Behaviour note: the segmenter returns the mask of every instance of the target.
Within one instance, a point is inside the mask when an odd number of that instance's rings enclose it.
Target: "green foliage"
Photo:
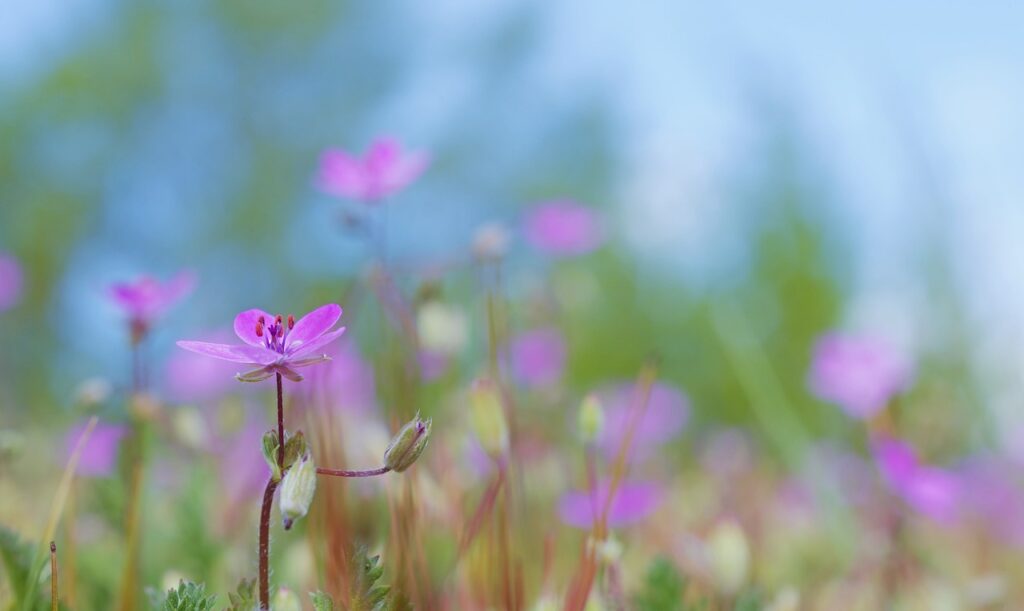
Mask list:
[[[652,611],[682,611],[686,582],[671,561],[666,558],[661,557],[653,560],[647,571],[641,589],[635,597],[635,608]]]
[[[305,455],[308,449],[308,445],[301,430],[291,435],[285,430],[284,471],[287,471],[299,457]],[[280,480],[283,474],[277,463],[277,454],[279,447],[278,434],[276,430],[267,430],[262,439],[262,451],[264,459],[270,468],[275,480]]]
[[[317,591],[309,593],[315,611],[334,611],[335,606],[332,598],[327,594],[321,591]]]
[[[387,597],[390,590],[389,586],[377,583],[383,575],[384,569],[379,556],[369,557],[365,547],[359,547],[356,552],[354,565],[355,569],[349,607],[350,611],[382,611],[387,608]]]
[[[156,595],[150,594],[152,608],[156,611],[211,611],[217,596],[205,594],[205,584],[197,584],[180,580],[177,588],[170,589],[163,595]]]
[[[248,580],[243,578],[234,592],[228,594],[230,604],[229,611],[250,611],[258,606],[257,582],[255,578]]]
[[[22,540],[17,534],[5,527],[0,526],[0,560],[3,564],[5,573],[16,601],[21,601],[25,594],[25,588],[28,582],[34,554],[34,549],[32,545]]]

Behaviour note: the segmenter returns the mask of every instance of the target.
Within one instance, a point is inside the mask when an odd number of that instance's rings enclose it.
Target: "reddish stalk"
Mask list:
[[[270,598],[269,587],[269,528],[273,499],[278,483],[272,476],[267,483],[263,497],[259,529],[259,567],[258,572],[260,609],[266,610],[270,608],[269,602]]]
[[[385,466],[376,469],[368,470],[347,470],[323,468],[319,467],[316,470],[317,474],[322,475],[353,478],[370,477],[385,474],[391,470]]]
[[[50,541],[50,555],[51,573],[50,577],[51,585],[51,611],[58,611],[58,571],[57,562],[56,545],[54,541]]]

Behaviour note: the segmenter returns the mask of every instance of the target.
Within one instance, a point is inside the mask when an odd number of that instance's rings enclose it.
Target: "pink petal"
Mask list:
[[[287,352],[289,359],[316,351],[326,346],[341,336],[346,331],[345,326],[322,335],[319,337],[307,343],[292,346]]]
[[[269,349],[250,346],[231,345],[194,341],[178,341],[177,345],[182,348],[197,353],[233,362],[262,365],[272,364],[280,359],[281,355]]]
[[[527,241],[540,251],[556,256],[573,256],[585,254],[599,247],[604,240],[602,226],[599,218],[594,210],[569,200],[557,200],[539,204],[529,212],[525,222],[524,230]]]
[[[274,316],[266,312],[259,309],[251,309],[242,312],[237,315],[234,320],[234,330],[237,336],[243,341],[251,346],[262,347],[266,347],[265,337],[261,337],[256,334],[256,326],[261,316],[265,319],[265,324],[269,324],[274,320]]]
[[[342,308],[335,304],[326,304],[310,312],[297,321],[286,337],[286,352],[293,353],[301,349],[300,345],[309,343],[322,335],[333,327],[342,315]]]
[[[321,189],[332,195],[357,199],[364,199],[368,190],[369,184],[360,161],[341,150],[332,149],[324,152],[321,157],[320,164],[319,184]]]
[[[608,511],[608,526],[621,526],[637,522],[647,517],[656,510],[662,499],[661,487],[653,483],[641,483],[621,482]],[[580,528],[590,528],[593,524],[595,515],[599,516],[603,511],[610,487],[607,481],[601,481],[594,493],[587,491],[574,491],[563,494],[559,504],[559,514],[564,523]]]

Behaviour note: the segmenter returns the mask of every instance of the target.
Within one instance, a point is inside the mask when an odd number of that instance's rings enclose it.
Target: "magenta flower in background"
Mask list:
[[[598,216],[592,209],[569,200],[556,200],[538,204],[527,215],[524,227],[526,240],[535,248],[549,255],[564,257],[586,254],[598,248],[603,243],[603,230]]]
[[[266,427],[255,421],[249,421],[231,438],[223,441],[216,446],[219,450],[220,466],[219,470],[224,489],[224,493],[227,507],[232,508],[241,503],[258,498],[271,473],[268,465],[260,453],[253,452],[253,447],[260,447]]]
[[[17,260],[13,256],[0,252],[0,312],[7,310],[15,306],[20,301],[23,288],[23,275],[21,267]]]
[[[80,456],[76,474],[91,477],[106,477],[112,474],[116,466],[118,452],[121,440],[127,433],[127,429],[124,425],[98,423],[85,443]],[[70,457],[86,428],[86,424],[78,424],[67,433],[65,440],[66,457]]]
[[[809,386],[812,392],[822,400],[836,404],[851,417],[860,419],[870,418],[886,406],[893,396],[907,389],[912,381],[912,368],[905,358],[885,342],[877,338],[829,333],[821,337],[815,345],[809,378]]]
[[[879,437],[872,441],[872,449],[876,463],[885,482],[891,491],[901,498],[916,511],[939,522],[948,524],[956,519],[961,511],[959,501],[964,490],[961,479],[955,472],[921,463],[914,449],[904,441],[886,437]]]
[[[659,506],[663,497],[662,487],[652,482],[620,482],[610,506],[608,514],[608,526],[617,527],[636,523],[651,515]],[[607,479],[599,482],[593,494],[588,491],[573,491],[564,493],[559,502],[558,510],[560,518],[564,523],[579,528],[588,529],[593,526],[595,516],[600,516],[608,497],[610,485]]]
[[[968,459],[957,470],[961,478],[963,491],[963,503],[973,516],[994,538],[1018,547],[1024,546],[1024,487],[1016,469],[1009,461],[987,456],[979,456]]]
[[[233,377],[237,370],[236,366],[228,362],[210,359],[193,352],[176,351],[168,357],[164,377],[164,386],[169,400],[179,403],[215,401],[235,389]],[[228,340],[230,334],[223,332],[208,334],[204,339],[216,342],[222,342]]]
[[[322,190],[332,195],[362,201],[366,203],[375,203],[400,191],[418,178],[429,165],[429,157],[426,153],[405,151],[396,139],[383,137],[375,139],[362,157],[339,149],[328,149],[321,155],[319,173],[319,185]]]
[[[308,404],[330,410],[340,410],[361,414],[369,414],[375,411],[377,404],[375,376],[373,366],[362,357],[354,343],[343,338],[333,346],[328,347],[324,350],[330,359],[327,363],[311,371],[301,391]]]
[[[239,381],[254,382],[264,380],[277,373],[293,381],[301,381],[302,377],[294,369],[330,360],[329,356],[321,350],[342,335],[346,327],[331,330],[341,317],[343,308],[335,304],[327,304],[312,311],[296,321],[290,314],[286,319],[280,315],[275,316],[258,309],[243,311],[236,316],[234,323],[235,334],[247,345],[235,345],[196,341],[178,341],[177,345],[184,349],[230,362],[250,364],[258,369],[235,376]]]
[[[652,388],[643,417],[638,423],[632,440],[630,457],[632,461],[642,460],[652,455],[659,446],[671,440],[683,430],[689,415],[689,402],[678,389],[663,383],[655,383]],[[607,458],[614,459],[629,427],[630,415],[636,395],[636,384],[625,383],[596,394],[604,408],[605,420],[599,443]]]
[[[512,373],[519,382],[529,387],[541,387],[553,384],[561,378],[566,360],[566,343],[560,331],[554,328],[541,328],[522,333],[512,339],[510,348]]]
[[[151,324],[169,308],[192,291],[195,285],[195,275],[185,270],[164,283],[151,276],[142,276],[133,282],[112,284],[109,291],[110,296],[117,306],[128,316],[131,326],[133,341],[139,341],[145,334]]]

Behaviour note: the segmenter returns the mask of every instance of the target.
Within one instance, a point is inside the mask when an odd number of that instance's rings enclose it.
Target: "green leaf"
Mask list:
[[[180,580],[177,588],[172,588],[162,595],[155,595],[150,591],[151,605],[155,611],[212,611],[216,596],[206,594],[204,584],[197,584]]]
[[[384,565],[380,565],[380,556],[369,557],[365,547],[360,546],[356,551],[354,564],[355,570],[349,606],[350,611],[383,611],[386,607],[386,600],[391,587],[377,583],[383,575]]]
[[[230,604],[229,611],[251,611],[258,606],[257,582],[255,578],[248,580],[243,578],[234,592],[228,594]]]
[[[301,457],[307,453],[307,444],[302,431],[297,432],[293,435],[289,435],[286,430],[286,439],[284,457],[284,469],[287,470]]]
[[[315,611],[334,611],[334,601],[329,595],[321,591],[317,591],[315,592],[310,592],[309,595],[312,601]]]
[[[271,470],[273,479],[279,481],[282,475],[277,460],[277,453],[279,445],[277,430],[269,430],[262,436],[262,453],[265,460]]]
[[[15,600],[20,603],[25,595],[25,587],[29,580],[30,568],[33,562],[35,549],[32,545],[24,541],[13,531],[0,525],[0,556],[9,585],[14,594]]]
[[[665,558],[657,558],[650,564],[640,590],[635,597],[635,608],[653,611],[684,611],[683,598],[686,587],[686,581],[680,574],[672,562]]]

